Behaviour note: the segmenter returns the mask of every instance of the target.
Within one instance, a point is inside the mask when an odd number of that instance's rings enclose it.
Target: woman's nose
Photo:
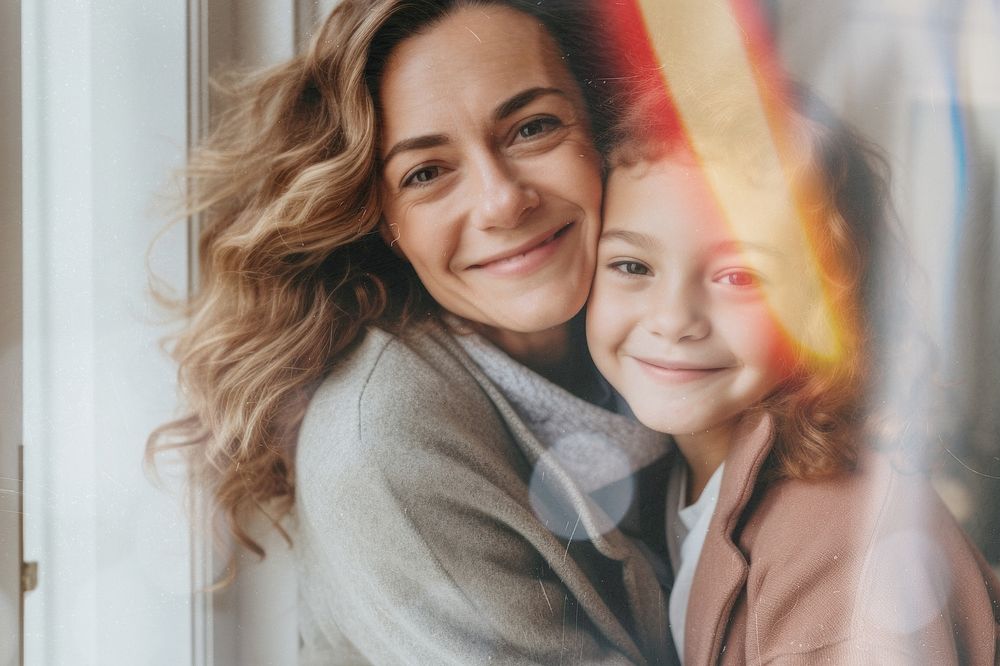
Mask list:
[[[511,228],[518,226],[530,211],[537,207],[540,202],[539,194],[529,183],[523,182],[514,168],[500,159],[491,157],[483,160],[478,166],[478,195],[472,215],[475,226],[483,230],[496,227]]]
[[[653,302],[647,304],[646,327],[651,333],[670,342],[696,341],[706,338],[711,330],[711,324],[704,305],[704,299],[699,294],[700,290],[695,285],[677,285],[661,290],[652,297]]]

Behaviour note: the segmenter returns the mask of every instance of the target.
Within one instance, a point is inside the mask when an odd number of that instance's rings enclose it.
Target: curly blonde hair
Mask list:
[[[427,28],[461,6],[503,4],[540,20],[556,40],[591,109],[593,129],[599,134],[606,120],[600,61],[593,54],[586,3],[550,0],[345,0],[334,9],[303,52],[294,59],[228,86],[228,109],[209,138],[197,149],[185,173],[189,183],[186,212],[200,217],[200,285],[189,302],[177,305],[186,319],[185,328],[171,341],[187,414],[154,430],[147,444],[147,460],[169,448],[185,452],[195,486],[209,490],[236,541],[262,557],[265,551],[247,530],[252,515],[261,513],[288,539],[280,524],[294,501],[294,444],[308,401],[320,381],[372,324],[394,331],[416,318],[434,316],[439,310],[409,266],[388,249],[377,231],[380,222],[377,87],[383,66],[396,45]]]
[[[800,345],[794,346],[791,373],[759,406],[775,417],[776,439],[765,481],[786,477],[809,479],[825,477],[852,469],[857,462],[859,434],[869,426],[871,389],[878,381],[874,359],[883,357],[887,344],[873,325],[873,314],[885,301],[874,259],[883,257],[886,244],[892,242],[893,232],[886,215],[887,191],[885,161],[877,150],[836,118],[804,88],[789,84],[772,102],[783,141],[793,145],[789,155],[795,155],[789,173],[795,181],[790,191],[798,192],[800,209],[808,210],[807,232],[829,303],[839,319],[838,337],[841,348],[834,361],[819,360]],[[619,122],[612,128],[609,167],[628,166],[665,159],[697,159],[676,108],[659,78],[637,78],[634,87],[617,102],[623,109]],[[720,129],[719,136],[733,138],[732,127],[741,127],[746,100],[732,99],[723,88],[707,84],[699,111]],[[762,144],[751,139],[741,146],[708,137],[708,154],[698,154],[698,161],[723,160],[751,174],[760,162],[756,152]]]

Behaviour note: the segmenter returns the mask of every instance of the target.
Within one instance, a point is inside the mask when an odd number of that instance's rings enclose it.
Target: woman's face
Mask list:
[[[584,306],[594,272],[601,198],[600,160],[593,146],[582,96],[550,36],[537,20],[507,7],[488,6],[459,9],[426,31],[404,41],[390,55],[380,85],[382,134],[380,147],[384,209],[383,235],[413,266],[428,291],[445,310],[499,331],[538,332],[564,323]]]

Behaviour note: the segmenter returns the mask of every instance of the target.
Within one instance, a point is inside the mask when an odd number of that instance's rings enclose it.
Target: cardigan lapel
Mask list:
[[[684,655],[684,662],[688,664],[710,664],[718,661],[732,610],[745,585],[748,569],[748,562],[734,541],[734,533],[739,525],[743,512],[753,495],[757,477],[771,449],[773,440],[773,423],[771,417],[761,412],[749,416],[740,423],[734,438],[734,444],[726,460],[717,506],[712,517],[693,579],[686,620]]]
[[[642,656],[636,661],[660,664],[672,661],[673,650],[669,640],[667,598],[652,564],[638,544],[625,535],[596,503],[573,482],[572,477],[550,457],[540,458],[545,448],[522,423],[511,431],[533,466],[538,465],[543,467],[552,501],[561,507],[555,510],[562,515],[575,514],[580,530],[595,549],[604,556],[621,564],[621,573],[629,609],[632,617],[632,628],[635,641],[628,639],[628,644],[640,646]],[[573,547],[573,540],[565,545],[568,554]]]
[[[549,560],[552,569],[572,590],[596,627],[634,663],[671,663],[673,651],[670,641],[666,598],[651,564],[638,546],[622,533],[602,509],[585,493],[581,491],[568,472],[551,456],[544,456],[546,448],[529,429],[503,394],[457,343],[445,334],[436,337],[465,366],[498,409],[513,437],[532,467],[543,464],[546,483],[546,502],[559,503],[561,514],[574,513],[579,530],[602,555],[621,564],[624,587],[633,622],[633,637],[602,599],[577,587],[581,579],[589,580],[569,554],[574,546],[571,538],[562,554]]]

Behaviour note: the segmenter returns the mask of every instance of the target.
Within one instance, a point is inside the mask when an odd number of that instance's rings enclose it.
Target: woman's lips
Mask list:
[[[575,224],[571,222],[540,238],[531,241],[521,248],[494,259],[470,266],[470,269],[481,270],[494,275],[507,277],[524,275],[533,272],[543,265],[550,257],[556,253],[567,233]]]
[[[702,365],[685,362],[676,362],[632,356],[632,358],[643,372],[657,380],[678,383],[690,382],[706,378],[728,370],[729,366]]]

